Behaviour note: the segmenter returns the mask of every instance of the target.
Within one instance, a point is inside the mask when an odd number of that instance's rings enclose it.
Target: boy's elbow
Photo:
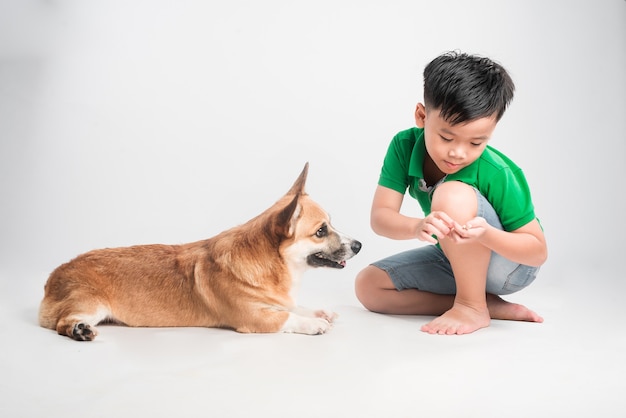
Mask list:
[[[372,217],[370,220],[370,227],[374,233],[380,236],[383,236],[382,230],[379,223]]]
[[[380,217],[375,210],[374,212],[374,209],[370,215],[370,227],[375,234],[379,235],[383,235],[382,233],[382,229],[380,219]]]
[[[548,254],[547,247],[544,246],[540,252],[539,251],[536,257],[536,261],[533,264],[534,267],[539,267],[543,265],[547,260],[548,258]]]

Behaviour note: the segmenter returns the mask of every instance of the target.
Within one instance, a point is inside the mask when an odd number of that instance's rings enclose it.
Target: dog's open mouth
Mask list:
[[[328,267],[341,269],[346,266],[346,262],[347,261],[343,260],[339,262],[329,259],[324,253],[321,252],[309,255],[307,259],[308,264],[313,267]]]

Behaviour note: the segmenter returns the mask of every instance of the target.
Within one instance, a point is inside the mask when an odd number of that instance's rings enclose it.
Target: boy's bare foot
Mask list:
[[[439,317],[421,327],[422,331],[434,334],[450,335],[455,334],[461,335],[470,333],[490,325],[490,319],[525,321],[530,322],[543,322],[543,318],[533,311],[522,305],[505,301],[497,295],[487,294],[487,310],[473,308],[459,303],[455,303],[452,308]]]
[[[490,322],[490,314],[488,308],[480,309],[476,309],[459,303],[455,303],[452,308],[439,317],[421,327],[422,331],[432,334],[451,335],[456,334],[460,335],[470,333],[482,328],[489,326]]]
[[[487,294],[487,303],[490,315],[492,319],[511,320],[543,323],[543,318],[533,311],[522,305],[505,301],[497,295]]]

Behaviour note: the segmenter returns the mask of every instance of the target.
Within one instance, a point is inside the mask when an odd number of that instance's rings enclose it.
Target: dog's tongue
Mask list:
[[[346,261],[344,260],[339,263],[339,264],[344,267],[346,266]]]

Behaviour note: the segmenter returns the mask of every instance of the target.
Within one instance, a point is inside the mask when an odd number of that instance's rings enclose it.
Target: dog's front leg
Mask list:
[[[297,333],[313,335],[323,334],[332,328],[332,325],[330,321],[321,316],[304,316],[294,312],[290,312],[287,320],[283,325],[280,331],[288,333]]]

